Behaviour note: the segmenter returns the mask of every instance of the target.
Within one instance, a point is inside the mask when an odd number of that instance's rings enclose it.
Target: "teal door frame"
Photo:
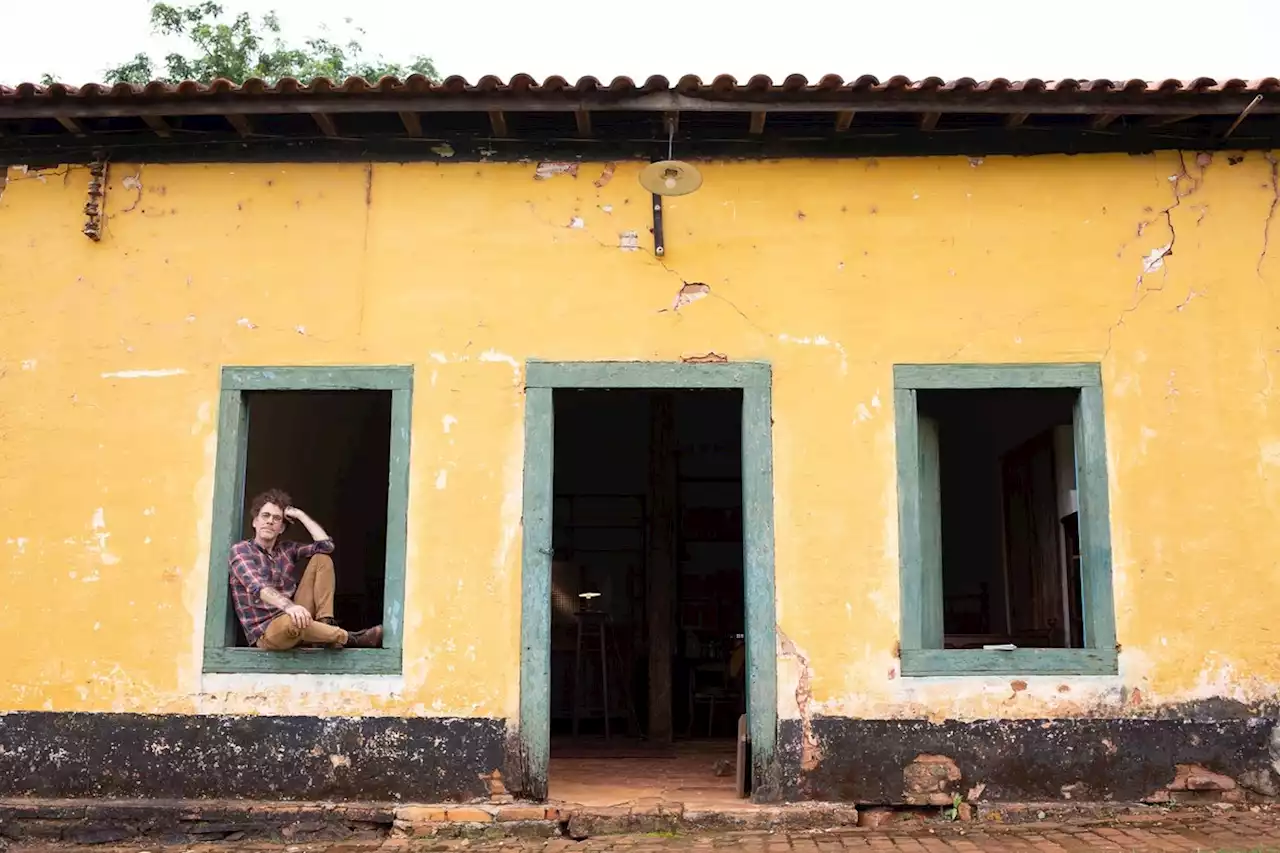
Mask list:
[[[745,616],[748,724],[751,740],[751,771],[756,796],[770,776],[778,730],[772,453],[771,367],[768,363],[696,364],[657,362],[530,362],[526,366],[525,443],[523,510],[520,705],[518,731],[520,794],[537,801],[547,797],[550,748],[550,625],[552,541],[554,421],[553,391],[557,389],[741,389]]]

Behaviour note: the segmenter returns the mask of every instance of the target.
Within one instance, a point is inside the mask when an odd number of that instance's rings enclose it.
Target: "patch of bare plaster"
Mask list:
[[[637,231],[633,230],[628,230],[620,233],[619,238],[619,247],[622,251],[633,252],[639,250],[639,236]]]
[[[125,208],[120,211],[121,214],[129,213],[137,209],[141,202],[144,188],[141,180],[142,168],[140,165],[136,174],[125,176],[122,180],[122,184],[123,188],[135,192],[135,197],[129,207]]]
[[[812,671],[808,658],[779,627],[778,633],[781,657],[795,661],[798,669],[798,676],[795,691],[795,699],[802,727],[801,764],[803,770],[810,771],[816,768],[822,757],[812,729],[811,715],[812,691]]]
[[[703,355],[697,355],[683,356],[681,360],[685,363],[699,364],[714,363],[728,363],[728,356],[714,352],[709,352]]]
[[[613,178],[616,168],[616,163],[610,162],[605,164],[600,176],[592,183],[599,189],[607,185]]]
[[[539,162],[535,169],[534,180],[546,180],[559,175],[567,175],[576,178],[579,170],[579,164],[575,162],[548,162]]]
[[[685,282],[680,289],[672,305],[672,310],[677,311],[681,308],[710,295],[711,289],[709,285],[701,282]]]

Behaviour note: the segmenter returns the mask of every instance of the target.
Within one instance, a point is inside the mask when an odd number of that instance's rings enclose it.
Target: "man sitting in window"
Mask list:
[[[335,625],[333,605],[335,586],[334,564],[330,555],[335,545],[324,529],[303,511],[291,505],[291,497],[277,488],[256,496],[250,505],[255,538],[234,544],[230,558],[230,579],[235,610],[249,643],[262,650],[287,650],[304,643],[331,647],[377,648],[382,644],[382,625],[351,633]],[[287,523],[296,520],[304,526],[314,541],[308,545],[279,539]],[[298,562],[306,562],[299,578]]]

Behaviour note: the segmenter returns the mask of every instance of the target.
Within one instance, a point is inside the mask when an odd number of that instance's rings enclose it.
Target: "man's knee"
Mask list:
[[[286,650],[298,644],[302,638],[303,630],[287,618],[279,618],[270,625],[258,643],[259,647],[268,650]]]
[[[334,563],[332,557],[327,554],[315,554],[310,559],[306,567],[306,571],[323,572],[333,573],[334,569]]]

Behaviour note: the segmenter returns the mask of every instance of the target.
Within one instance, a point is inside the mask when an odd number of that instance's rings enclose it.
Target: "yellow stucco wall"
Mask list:
[[[707,163],[703,190],[667,203],[668,257],[652,256],[648,199],[626,163],[599,189],[604,164],[583,164],[579,175],[536,180],[534,164],[112,165],[103,242],[82,237],[86,170],[11,171],[0,205],[0,709],[416,714],[510,716],[517,710],[524,359],[672,359],[709,352],[773,362],[777,584],[781,714],[794,717],[800,666],[810,667],[813,712],[870,716],[1015,716],[1125,712],[1203,697],[1263,698],[1280,687],[1280,637],[1272,592],[1280,578],[1280,420],[1269,399],[1279,362],[1280,224],[1262,253],[1276,197],[1275,167],[1265,153],[1248,153],[1240,163],[1178,155]],[[895,362],[1098,361],[1104,365],[1120,678],[1035,678],[1019,693],[1004,679],[897,678],[898,548],[891,366]],[[223,364],[413,363],[416,367],[403,678],[200,676],[219,370]],[[671,311],[681,280],[710,284],[711,296]],[[624,230],[638,231],[641,252],[617,248]]]

